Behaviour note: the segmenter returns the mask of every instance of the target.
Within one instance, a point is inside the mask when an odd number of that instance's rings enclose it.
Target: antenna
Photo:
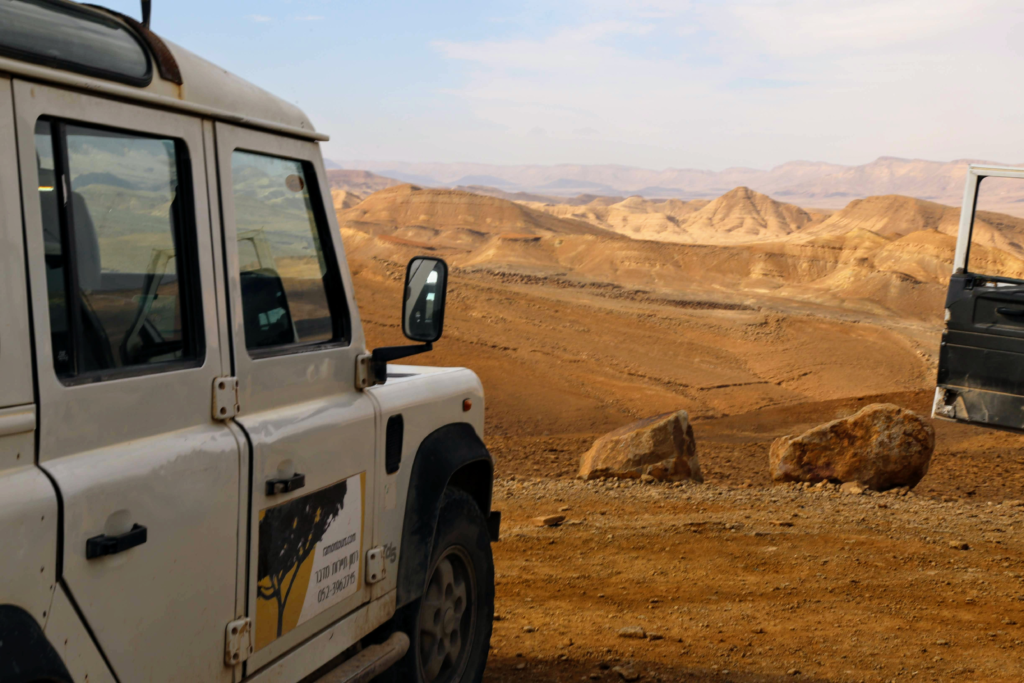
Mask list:
[[[149,29],[150,24],[151,10],[151,0],[141,0],[142,19],[141,23],[144,28]]]

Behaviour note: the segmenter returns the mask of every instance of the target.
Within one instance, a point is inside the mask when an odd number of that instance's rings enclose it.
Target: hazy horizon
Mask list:
[[[539,163],[491,163],[468,159],[445,161],[428,160],[418,161],[397,158],[383,159],[347,159],[324,157],[325,162],[332,168],[351,170],[368,170],[363,165],[379,166],[389,164],[412,165],[473,165],[509,168],[526,166],[552,168],[570,166],[599,167],[618,167],[656,172],[673,171],[695,171],[717,173],[739,170],[770,172],[779,168],[791,165],[824,165],[848,168],[855,168],[889,160],[904,162],[921,162],[931,164],[989,164],[1012,167],[1024,167],[1024,162],[1012,162],[978,158],[934,159],[901,157],[892,155],[880,155],[875,158],[864,162],[847,164],[838,163],[825,159],[791,159],[768,166],[737,165],[721,168],[702,168],[690,166],[671,166],[653,167],[622,163],[587,163],[565,162]]]

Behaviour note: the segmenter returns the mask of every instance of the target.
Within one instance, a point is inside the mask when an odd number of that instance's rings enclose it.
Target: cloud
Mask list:
[[[271,17],[263,15],[248,15],[248,19],[253,22],[262,23],[272,22],[273,20]]]
[[[630,163],[718,167],[734,164],[771,165],[795,158],[822,158],[851,164],[886,154],[932,158],[1024,156],[1024,150],[992,149],[1018,137],[1011,113],[1024,108],[1024,97],[1013,86],[1020,61],[1015,33],[1024,23],[1024,3],[1014,0],[640,0],[577,0],[579,20],[520,34],[501,29],[502,36],[471,41],[434,41],[431,46],[461,74],[461,86],[446,90],[479,120],[508,131],[510,145],[535,139],[529,132],[540,127],[547,133],[543,151],[572,150],[581,130],[595,130],[590,149],[616,150]]]
[[[590,11],[619,12],[623,11],[630,12],[642,17],[656,17],[661,18],[677,16],[693,10],[694,4],[691,0],[586,0],[585,4]]]
[[[961,0],[956,2],[937,0],[830,0],[824,3],[817,0],[748,0],[732,4],[728,11],[737,20],[738,28],[759,41],[762,46],[774,55],[802,55],[848,51],[861,52],[895,47],[955,33],[974,23],[982,22],[1003,11],[1016,7],[1018,3],[1005,0]]]
[[[641,36],[653,30],[653,25],[633,22],[606,21],[562,29],[544,39],[526,39],[495,41],[464,42],[436,41],[432,45],[447,58],[472,62],[482,66],[498,69],[516,69],[547,70],[560,66],[583,65],[601,50],[600,44],[603,40],[622,35]]]

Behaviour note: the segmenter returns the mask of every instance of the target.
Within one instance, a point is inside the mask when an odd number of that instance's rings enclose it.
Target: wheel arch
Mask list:
[[[453,423],[439,428],[424,438],[417,450],[411,471],[402,532],[401,550],[398,563],[397,608],[420,597],[423,593],[426,572],[437,524],[441,499],[446,488],[450,486],[463,490],[475,500],[485,518],[489,517],[492,495],[494,463],[492,457],[473,427],[467,423]]]
[[[1,604],[0,609],[0,679],[6,683],[35,683],[42,681],[49,683],[72,683],[72,679],[59,655],[47,638],[37,621],[23,608],[9,604]]]

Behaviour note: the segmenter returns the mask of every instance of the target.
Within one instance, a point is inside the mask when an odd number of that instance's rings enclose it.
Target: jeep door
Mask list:
[[[64,591],[118,680],[126,681],[232,681],[233,669],[224,665],[224,628],[235,617],[241,443],[224,423],[213,418],[211,394],[215,380],[223,374],[201,120],[25,81],[13,82],[39,412],[38,461],[57,487],[61,501],[62,539],[56,551],[58,591]]]
[[[1020,169],[972,166],[968,173],[952,275],[945,305],[946,326],[942,337],[936,394],[933,415],[976,424],[1024,431],[1024,245],[1024,170]]]
[[[254,649],[245,672],[252,673],[365,603],[370,595],[363,576],[363,558],[372,540],[374,497],[375,412],[371,400],[355,388],[356,356],[365,349],[335,216],[327,209],[329,194],[318,146],[314,143],[216,123],[216,143],[234,369],[239,385],[239,423],[248,435],[251,451],[247,614],[253,619]],[[353,631],[333,640],[331,650],[336,654],[366,633]]]

